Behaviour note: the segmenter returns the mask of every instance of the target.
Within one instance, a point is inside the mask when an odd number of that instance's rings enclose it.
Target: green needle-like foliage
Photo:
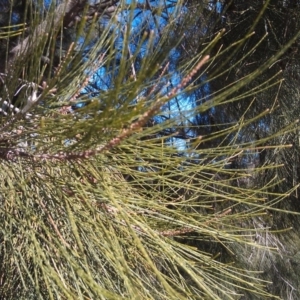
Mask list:
[[[106,26],[99,26],[99,17],[110,6],[95,14],[81,1],[67,1],[64,13],[52,7],[42,16],[32,4],[25,7],[32,12],[26,29],[5,27],[0,32],[0,37],[8,41],[6,51],[1,52],[5,60],[1,77],[1,101],[12,102],[17,90],[24,85],[16,101],[21,109],[18,113],[1,116],[0,139],[0,230],[0,299],[239,299],[246,294],[263,300],[272,296],[265,287],[270,283],[260,277],[262,269],[245,267],[243,255],[250,249],[254,255],[269,253],[275,255],[274,243],[256,242],[269,235],[276,240],[276,234],[263,226],[277,203],[288,197],[292,190],[277,192],[276,187],[283,179],[272,176],[266,185],[254,179],[282,166],[267,163],[254,168],[230,168],[233,161],[256,153],[268,147],[277,151],[290,146],[283,144],[266,146],[266,142],[295,129],[296,124],[290,124],[256,143],[239,138],[249,125],[275,110],[274,106],[259,112],[255,117],[248,117],[247,111],[252,109],[251,103],[236,124],[225,124],[208,133],[191,137],[184,147],[174,140],[174,136],[185,129],[191,118],[213,107],[222,107],[236,101],[243,101],[279,82],[275,76],[253,90],[240,93],[275,61],[281,53],[276,54],[252,73],[210,95],[210,100],[194,108],[187,106],[178,113],[168,110],[168,103],[176,97],[187,99],[188,95],[217,77],[215,63],[227,55],[226,49],[218,51],[211,57],[207,55],[221,37],[222,31],[209,44],[203,44],[193,59],[183,60],[174,72],[168,69],[170,54],[180,41],[174,35],[175,24],[181,20],[179,0],[169,19],[157,38],[155,31],[141,33],[139,39],[132,39],[130,24],[126,26],[117,20],[119,11],[133,12],[135,6],[121,2]],[[101,80],[101,76],[109,78],[110,86],[95,94],[84,93],[94,81]],[[167,81],[180,73],[180,82],[169,89]],[[70,105],[87,101],[85,106],[69,114]],[[159,123],[155,118],[169,115],[173,116]],[[115,46],[121,33],[122,49]],[[136,42],[134,52],[129,46],[132,41]],[[236,48],[252,36],[236,43]],[[73,19],[71,11],[79,15]],[[159,16],[159,10],[151,11]]]

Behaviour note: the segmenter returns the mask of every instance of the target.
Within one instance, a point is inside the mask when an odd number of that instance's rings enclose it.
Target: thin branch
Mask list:
[[[168,93],[167,97],[158,98],[151,108],[144,113],[138,120],[130,125],[128,129],[123,129],[121,133],[117,136],[113,138],[105,145],[97,148],[93,150],[86,150],[78,153],[74,153],[60,152],[56,154],[47,154],[47,153],[36,155],[31,156],[27,153],[27,157],[33,157],[34,160],[46,160],[50,159],[55,160],[75,160],[86,159],[109,150],[117,146],[124,140],[142,127],[158,112],[160,108],[164,103],[172,98],[177,94],[179,90],[187,86],[192,78],[199,70],[209,59],[208,55],[203,58],[187,76],[183,78],[183,79],[179,85],[175,87]],[[14,157],[14,155],[19,156],[20,153],[15,150],[10,150],[9,155],[4,155],[1,157],[7,160],[12,160]],[[1,129],[5,128],[11,124],[5,124]],[[23,114],[17,114],[16,117],[17,117]],[[15,121],[15,117],[11,120]]]
[[[50,213],[43,202],[41,201],[40,200],[40,204],[42,208],[46,214],[48,218],[48,219],[52,226],[54,230],[55,231],[62,242],[66,247],[70,248],[70,246],[65,240],[61,234]]]

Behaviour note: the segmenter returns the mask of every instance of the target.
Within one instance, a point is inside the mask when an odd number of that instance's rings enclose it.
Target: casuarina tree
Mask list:
[[[266,161],[252,165],[248,164],[268,150],[279,152],[292,145],[276,142],[277,138],[294,131],[298,123],[286,123],[261,139],[243,138],[243,133],[276,110],[272,104],[254,114],[248,114],[253,107],[250,97],[280,83],[275,74],[258,81],[294,42],[290,40],[262,63],[240,78],[223,86],[216,82],[249,57],[246,52],[237,63],[227,58],[230,52],[240,54],[244,46],[253,41],[251,33],[239,37],[224,49],[220,46],[224,37],[222,7],[218,3],[218,10],[206,3],[194,6],[184,1],[53,1],[4,1],[0,3],[0,94],[1,102],[0,135],[0,207],[1,231],[0,295],[4,299],[241,299],[264,299],[274,296],[271,283],[262,276],[258,260],[265,256],[285,255],[283,247],[273,248],[281,243],[276,232],[287,228],[273,228],[268,224],[274,210],[282,212],[276,205],[297,190],[297,184],[286,189],[276,190],[283,179],[265,175],[280,170],[281,165]],[[229,122],[221,112],[232,103],[239,103],[243,113]],[[260,45],[257,40],[251,51]],[[263,175],[267,180],[255,180]],[[191,12],[198,12],[199,20]]]

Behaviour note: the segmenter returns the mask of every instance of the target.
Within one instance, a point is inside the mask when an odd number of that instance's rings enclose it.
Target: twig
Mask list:
[[[167,70],[170,63],[168,62],[164,68],[163,69],[158,79],[158,81],[160,80]],[[148,94],[148,95],[152,95],[154,92],[158,85],[159,84],[155,84],[152,88]]]
[[[58,236],[61,240],[63,244],[69,248],[70,248],[70,246],[65,240],[62,236],[55,223],[48,210],[42,201],[40,203],[48,218],[48,219]]]
[[[172,237],[196,231],[196,227],[183,227],[179,229],[173,229],[161,231],[154,231],[157,233],[162,236],[167,237]],[[230,208],[226,210],[219,214],[214,214],[212,219],[209,220],[203,223],[203,226],[207,226],[213,222],[231,213],[232,209]],[[118,211],[118,209],[110,205],[102,203],[101,206],[103,208],[111,215],[117,215]],[[141,211],[137,212],[137,214],[146,214],[150,215],[157,214],[157,212],[149,210],[142,209]],[[133,225],[132,228],[141,233],[146,233],[143,229],[136,225]],[[126,222],[122,220],[121,223],[126,226]]]
[[[75,160],[86,159],[109,150],[117,146],[124,140],[142,127],[147,123],[149,119],[153,117],[164,103],[172,98],[177,94],[179,90],[187,86],[192,78],[199,70],[209,59],[208,55],[203,58],[189,74],[185,77],[183,79],[180,84],[175,87],[170,91],[166,97],[162,97],[157,100],[150,109],[145,112],[138,120],[130,125],[128,129],[123,129],[121,133],[117,136],[111,139],[108,143],[93,150],[87,150],[77,153],[60,152],[56,154],[49,154],[45,153],[32,156],[34,160],[45,160],[49,159],[56,160]],[[23,114],[17,114],[16,116],[2,126],[1,130],[5,129],[13,122]],[[16,151],[12,153],[16,155],[18,154]],[[38,97],[36,100],[38,101]]]

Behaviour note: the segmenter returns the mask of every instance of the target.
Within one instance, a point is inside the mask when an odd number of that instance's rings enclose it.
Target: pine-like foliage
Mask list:
[[[246,112],[252,108],[250,104],[236,124],[222,124],[200,136],[198,128],[192,128],[197,134],[185,139],[184,146],[174,137],[185,133],[191,119],[215,107],[221,107],[253,95],[277,83],[276,77],[270,78],[265,83],[248,92],[238,93],[270,66],[282,53],[276,54],[257,69],[229,86],[224,87],[194,107],[187,105],[177,113],[168,105],[175,99],[186,99],[191,92],[202,88],[217,76],[215,62],[226,58],[229,49],[212,50],[222,36],[222,30],[211,37],[211,41],[200,43],[193,58],[183,59],[172,69],[171,57],[182,40],[177,36],[179,23],[186,26],[186,35],[191,24],[185,19],[186,11],[181,2],[156,5],[122,1],[71,1],[50,4],[27,0],[17,6],[12,2],[5,2],[7,15],[0,13],[1,66],[0,82],[2,110],[0,133],[0,220],[1,224],[0,241],[0,299],[240,299],[244,295],[264,299],[272,296],[266,287],[269,283],[261,279],[257,262],[253,263],[253,269],[244,266],[246,252],[261,258],[264,254],[275,255],[276,249],[269,247],[277,237],[262,225],[270,217],[273,206],[288,196],[291,191],[276,193],[273,188],[280,182],[275,176],[262,186],[251,180],[281,166],[265,164],[254,168],[231,168],[235,159],[253,158],[264,149],[265,141],[295,129],[295,124],[291,124],[259,142],[244,141],[239,137],[245,128],[265,115],[273,112],[273,106],[248,119]],[[136,32],[132,28],[138,9],[139,14],[147,11],[156,18],[169,18],[163,25],[149,24],[145,18]],[[246,37],[230,47],[238,47],[252,37]],[[267,145],[277,151],[290,145]],[[168,83],[175,77],[180,79],[172,86]]]

